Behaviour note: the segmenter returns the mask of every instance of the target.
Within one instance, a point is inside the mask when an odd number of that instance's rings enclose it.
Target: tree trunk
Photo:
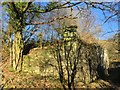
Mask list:
[[[16,37],[14,37],[13,48],[13,54],[12,52],[13,56],[12,60],[13,58],[13,69],[16,71],[21,71],[22,70],[23,58],[23,53],[22,55],[23,47],[23,42],[22,35],[21,31],[17,31],[19,32],[16,32],[14,36]]]
[[[11,35],[9,40],[10,42],[10,66],[13,67],[13,63],[12,54],[12,42]]]
[[[40,42],[39,42],[41,50],[42,48],[42,33],[41,31],[39,35]]]
[[[15,37],[13,42],[12,49],[12,54],[13,66],[14,71],[15,70],[16,62],[16,58],[15,60],[16,57],[16,53],[15,55],[16,50],[15,45],[16,41],[15,43],[16,39],[15,41],[16,38]]]
[[[23,49],[23,43],[22,34],[19,30],[18,33],[17,31],[15,36],[16,40],[15,46],[16,50],[16,53],[15,51],[16,55],[16,59],[15,57],[16,61],[16,65],[15,70],[19,69],[17,70],[21,71],[22,67],[23,57],[22,53]],[[19,66],[20,66],[20,67],[19,68]]]

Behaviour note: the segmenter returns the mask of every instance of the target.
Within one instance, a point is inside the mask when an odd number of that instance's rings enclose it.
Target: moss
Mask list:
[[[8,69],[10,72],[14,72],[14,71],[13,67],[9,66]]]

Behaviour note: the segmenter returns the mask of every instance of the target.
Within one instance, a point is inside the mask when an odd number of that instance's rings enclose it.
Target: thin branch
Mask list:
[[[62,4],[55,6],[55,7],[44,10],[27,10],[27,12],[32,12],[41,13],[45,13],[50,12],[56,9],[69,8],[77,5],[83,2],[78,2],[73,4],[74,3],[67,2],[65,3],[61,5]],[[72,5],[66,6],[68,4],[72,4]]]
[[[107,32],[101,35],[102,37],[106,35],[107,34],[109,34],[114,32],[116,31],[110,31],[108,32]]]
[[[107,22],[108,20],[117,15],[119,14],[117,13],[115,14],[110,16],[105,20],[103,24]]]
[[[26,25],[41,25],[51,23],[57,20],[61,20],[66,18],[71,19],[76,19],[77,17],[72,18],[68,16],[63,16],[65,17],[58,17],[51,20],[47,22],[36,22],[26,23]]]

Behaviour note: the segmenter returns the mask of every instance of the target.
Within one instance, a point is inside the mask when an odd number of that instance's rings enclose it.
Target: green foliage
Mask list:
[[[50,2],[47,6],[48,11],[50,9],[56,8],[55,7],[59,4],[56,2]]]
[[[22,13],[26,7],[26,4],[27,6],[28,2],[15,2],[16,9],[20,11],[18,12],[21,12]]]
[[[13,67],[9,66],[8,69],[10,72],[14,72],[14,71]]]
[[[75,38],[77,34],[76,29],[76,27],[72,26],[70,27],[66,27],[63,35],[64,37],[64,41],[67,43],[64,45],[69,46],[70,46],[71,42],[71,41],[75,41],[76,38]]]

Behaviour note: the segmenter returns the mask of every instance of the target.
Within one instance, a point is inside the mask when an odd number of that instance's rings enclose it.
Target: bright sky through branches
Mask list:
[[[118,22],[111,19],[110,20],[108,20],[108,22],[105,23],[104,22],[105,21],[105,18],[102,11],[98,9],[93,9],[93,8],[91,10],[94,16],[95,15],[96,18],[96,23],[100,24],[103,30],[103,33],[101,33],[100,39],[107,39],[113,36],[116,32],[118,30]],[[44,6],[46,3],[49,3],[47,1],[49,1],[49,0],[46,0],[46,2],[45,1],[43,2]],[[108,16],[110,16],[110,13],[108,13]],[[38,1],[38,0],[35,0],[35,1]],[[115,0],[112,0],[112,1],[115,1]],[[42,0],[41,3],[42,3]],[[109,0],[110,1],[110,0]],[[103,23],[104,23],[104,24]]]

